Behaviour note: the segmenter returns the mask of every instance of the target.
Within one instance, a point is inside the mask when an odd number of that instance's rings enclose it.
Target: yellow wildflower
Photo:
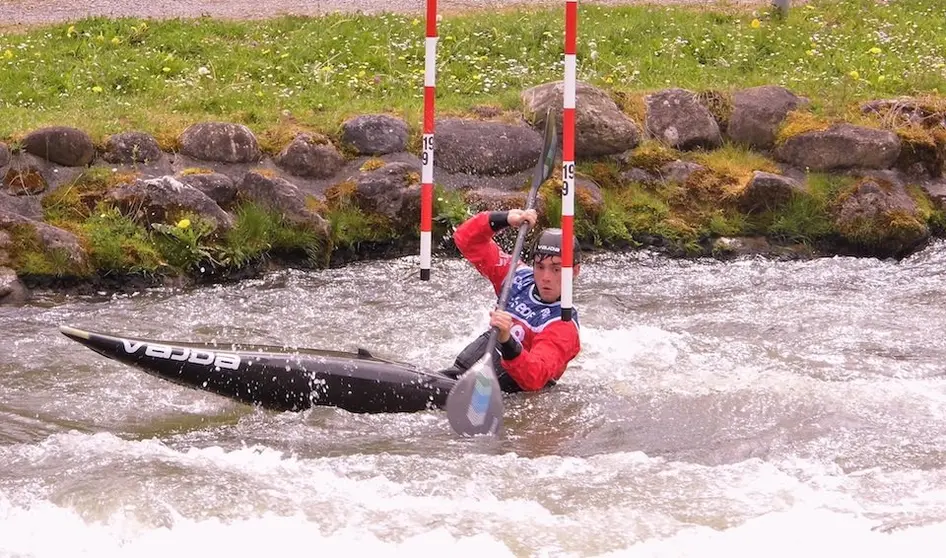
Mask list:
[[[186,219],[182,219],[176,224],[177,228],[181,229],[185,229],[190,228],[191,224],[190,220],[185,218]]]
[[[860,76],[859,77],[859,72],[856,70],[851,70],[848,75],[854,80],[858,80]]]
[[[883,51],[878,47],[873,47],[868,51],[872,54],[876,55],[881,53]]]
[[[753,19],[750,24],[750,25],[753,29],[757,29],[761,27],[761,21],[757,19]]]

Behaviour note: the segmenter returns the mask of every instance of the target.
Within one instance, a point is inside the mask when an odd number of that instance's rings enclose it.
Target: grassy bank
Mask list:
[[[299,130],[317,131],[337,140],[341,121],[352,115],[382,111],[401,116],[410,124],[417,147],[422,111],[424,21],[404,16],[335,15],[322,18],[282,18],[266,21],[156,21],[90,19],[47,28],[0,33],[0,137],[15,149],[24,133],[45,125],[71,125],[87,131],[100,143],[111,133],[136,129],[154,134],[167,150],[174,150],[179,133],[193,122],[210,119],[247,123],[270,154],[280,149]],[[811,99],[811,113],[792,113],[779,136],[820,128],[837,118],[863,122],[859,101],[914,95],[941,113],[946,101],[946,6],[938,0],[812,2],[783,20],[765,11],[716,11],[678,7],[580,7],[579,78],[610,91],[628,114],[642,123],[646,93],[668,87],[689,87],[722,114],[733,89],[777,83]],[[19,273],[33,276],[192,275],[233,272],[276,256],[322,265],[416,242],[416,231],[395,231],[380,216],[364,214],[347,196],[329,196],[318,208],[330,225],[327,239],[249,204],[236,208],[234,229],[217,235],[197,214],[170,215],[166,223],[144,226],[105,201],[104,192],[122,178],[98,167],[43,198],[44,221],[76,234],[90,259],[74,270],[63,253],[44,253],[31,230],[15,230],[12,264]],[[781,242],[833,246],[854,243],[865,250],[904,228],[929,227],[936,235],[946,233],[946,215],[917,187],[909,189],[920,210],[916,219],[869,223],[868,230],[840,231],[832,216],[857,184],[850,176],[810,174],[806,193],[777,209],[747,215],[734,202],[754,170],[778,171],[776,163],[762,155],[731,144],[709,152],[678,152],[649,139],[632,153],[630,165],[655,173],[665,163],[683,158],[706,168],[683,184],[628,184],[614,160],[579,160],[578,172],[603,187],[601,204],[588,204],[579,194],[576,228],[583,241],[605,248],[657,243],[683,255],[705,253],[717,236],[761,235]],[[521,90],[562,78],[562,10],[471,14],[443,19],[439,27],[438,114],[462,114],[479,105],[491,105],[519,114]],[[461,193],[438,189],[435,213],[438,239],[471,213]],[[916,153],[945,153],[946,135],[906,125],[896,133]],[[562,198],[553,186],[544,192],[548,224],[556,224]]]
[[[288,125],[309,127],[333,135],[345,116],[379,110],[402,115],[415,128],[421,125],[424,21],[400,15],[365,16],[348,14],[314,18],[286,17],[267,21],[227,22],[210,20],[160,21],[91,19],[45,28],[0,33],[0,137],[10,141],[41,125],[66,123],[89,131],[97,138],[132,128],[148,131],[170,143],[187,124],[209,118],[246,122],[265,140],[279,141]],[[766,12],[635,6],[608,8],[581,5],[579,17],[579,78],[622,95],[632,113],[639,94],[669,86],[703,90],[724,90],[761,84],[781,84],[812,99],[814,111],[842,116],[858,99],[946,92],[946,5],[939,0],[816,1],[794,10],[784,22]],[[556,10],[480,13],[444,18],[439,28],[438,112],[462,112],[481,103],[517,110],[520,90],[562,77],[563,12]]]

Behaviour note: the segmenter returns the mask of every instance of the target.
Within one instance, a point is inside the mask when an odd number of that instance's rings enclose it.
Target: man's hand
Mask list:
[[[504,343],[510,339],[510,330],[513,323],[511,315],[505,311],[495,310],[490,313],[490,326],[498,328],[498,336],[497,338],[500,343]]]
[[[511,227],[518,227],[527,222],[533,227],[536,225],[538,219],[536,211],[533,209],[524,210],[518,209],[508,211],[507,222]]]

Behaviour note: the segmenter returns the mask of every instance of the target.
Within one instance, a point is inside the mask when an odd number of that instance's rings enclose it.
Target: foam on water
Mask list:
[[[856,515],[834,512],[826,509],[798,507],[787,511],[767,514],[730,529],[719,530],[702,527],[689,528],[671,537],[644,541],[630,548],[601,555],[610,558],[667,558],[725,556],[729,558],[790,558],[856,556],[860,558],[884,558],[892,556],[908,556],[912,558],[939,557],[946,542],[946,524],[940,524],[909,528],[889,533],[875,530],[875,522]]]
[[[234,285],[16,310],[21,316],[0,316],[0,326],[15,333],[15,342],[0,341],[8,362],[0,366],[0,419],[12,416],[0,453],[0,556],[153,556],[182,555],[267,556],[359,550],[387,556],[727,556],[939,556],[946,539],[946,383],[940,370],[946,358],[946,338],[928,333],[946,328],[942,281],[946,248],[900,264],[850,259],[785,262],[668,261],[643,255],[590,258],[577,284],[576,304],[581,310],[583,351],[555,391],[509,399],[506,437],[494,443],[453,437],[441,412],[401,416],[361,416],[323,408],[303,413],[267,413],[164,382],[108,360],[61,337],[55,327],[62,324],[153,338],[258,342],[352,350],[359,343],[380,354],[431,367],[447,365],[466,343],[485,328],[491,293],[469,288],[479,278],[463,262],[449,262],[429,285],[413,280],[416,261],[398,260],[316,272],[284,272]],[[405,296],[389,297],[392,281]]]
[[[383,541],[364,529],[343,530],[327,535],[322,534],[319,523],[302,515],[280,516],[269,513],[253,518],[229,521],[212,518],[197,520],[176,516],[172,526],[158,528],[142,525],[121,511],[100,522],[89,523],[73,511],[45,503],[39,503],[27,509],[14,507],[0,497],[0,556],[15,556],[43,558],[60,558],[64,556],[163,558],[170,556],[223,556],[234,557],[291,556],[300,554],[331,555],[355,552],[388,556],[440,556],[451,553],[467,555],[515,556],[504,544],[487,535],[453,536],[444,529],[436,529],[398,541]]]
[[[867,558],[908,551],[913,556],[934,556],[946,539],[944,477],[942,472],[867,470],[848,474],[833,464],[794,459],[776,463],[754,459],[723,466],[706,466],[651,457],[639,452],[606,454],[585,458],[469,455],[460,459],[382,454],[306,459],[261,446],[227,450],[217,447],[175,449],[158,440],[127,441],[105,433],[91,435],[73,432],[53,435],[40,445],[4,446],[0,458],[11,467],[48,466],[47,486],[0,489],[0,556],[166,556],[168,552],[236,556],[278,555],[302,547],[322,551],[357,550],[390,555],[434,556],[453,551],[462,555],[599,556],[753,556],[857,555]],[[182,481],[195,476],[208,484],[196,505],[182,506],[174,492]],[[69,482],[68,476],[93,478],[101,467],[110,475],[78,489],[68,498],[56,497],[56,484]],[[213,496],[237,492],[239,505],[225,511]],[[144,484],[154,501],[142,506],[134,497]],[[251,483],[249,493],[238,485]]]

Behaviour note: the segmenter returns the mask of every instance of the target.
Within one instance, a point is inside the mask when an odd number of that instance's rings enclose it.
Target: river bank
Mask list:
[[[244,277],[274,265],[333,266],[352,260],[418,253],[420,103],[416,89],[402,87],[422,69],[422,28],[419,17],[354,15],[241,22],[164,22],[89,20],[20,35],[0,34],[0,52],[6,61],[0,140],[0,226],[5,285],[34,285],[189,282]],[[731,257],[747,253],[786,258],[841,254],[900,259],[944,231],[946,104],[934,85],[946,84],[940,34],[919,25],[895,34],[907,14],[943,10],[943,6],[862,4],[862,15],[889,30],[886,42],[854,51],[832,41],[869,45],[877,39],[858,26],[847,26],[848,4],[825,2],[796,11],[786,20],[769,13],[680,8],[588,7],[579,78],[577,136],[577,231],[587,250],[621,250],[650,246],[673,256]],[[435,253],[451,254],[451,229],[475,211],[520,205],[546,110],[561,118],[560,53],[553,33],[561,13],[537,10],[512,21],[492,15],[444,17],[435,159]],[[543,225],[556,225],[560,207],[559,187],[552,181],[542,189]],[[93,73],[86,84],[84,67],[115,68],[115,75]],[[627,33],[653,37],[653,46],[630,43]],[[515,44],[504,39],[511,24],[521,33]],[[780,80],[758,84],[759,68]],[[858,71],[837,65],[841,53]]]
[[[140,0],[95,0],[78,3],[67,0],[0,0],[0,26],[32,26],[75,21],[91,17],[161,19],[210,17],[208,18],[239,20],[272,18],[286,15],[303,16],[319,16],[334,13],[360,13],[377,15],[383,13],[422,14],[427,9],[425,0],[270,0],[263,2],[248,0],[207,1],[173,0],[144,1]],[[438,0],[438,12],[447,15],[475,12],[489,12],[526,8],[551,8],[564,6],[563,0]],[[769,0],[597,0],[593,2],[582,2],[582,6],[619,6],[626,5],[683,6],[714,9],[741,9],[762,8],[772,4]],[[794,0],[796,7],[805,4],[805,0]]]

